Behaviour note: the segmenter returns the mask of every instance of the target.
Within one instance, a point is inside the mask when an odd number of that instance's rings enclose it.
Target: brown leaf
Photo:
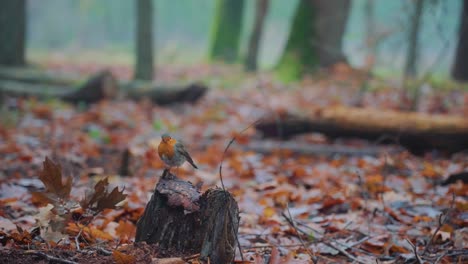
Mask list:
[[[133,223],[129,221],[123,221],[122,219],[119,223],[118,227],[116,228],[116,232],[120,237],[121,238],[130,238],[135,236],[136,231],[136,227]]]
[[[96,212],[100,212],[106,209],[114,209],[118,203],[124,200],[128,196],[125,194],[123,194],[123,190],[121,191],[118,190],[118,187],[116,187],[109,193],[107,188],[109,184],[107,178],[101,180],[96,184],[94,188],[94,192],[88,193],[80,203],[81,207],[85,210],[85,209],[89,209]]]
[[[114,250],[112,254],[114,261],[118,264],[129,264],[136,263],[136,259],[135,256],[125,254],[116,250]]]
[[[78,235],[81,231],[81,235],[88,243],[92,243],[96,242],[96,239],[103,241],[112,241],[113,237],[108,233],[101,230],[95,227],[89,226],[85,226],[81,224],[69,223],[66,229],[67,233],[73,236],[74,236]]]
[[[52,195],[45,195],[45,198],[50,200],[53,203],[54,198],[57,198],[65,200],[69,198],[71,190],[72,182],[72,178],[69,176],[63,184],[62,179],[61,166],[55,163],[47,157],[43,163],[43,169],[40,173],[39,178],[43,183],[46,189],[44,192]]]

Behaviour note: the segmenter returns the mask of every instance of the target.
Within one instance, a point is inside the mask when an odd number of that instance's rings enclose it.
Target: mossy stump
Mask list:
[[[237,236],[239,224],[239,211],[237,203],[230,193],[219,188],[212,188],[202,194],[192,183],[180,180],[166,169],[155,188],[153,195],[148,203],[142,216],[138,221],[135,242],[140,242],[144,241],[150,244],[157,244],[159,248],[180,255],[200,253],[200,259],[205,260],[209,259],[210,263],[233,263],[237,242]]]

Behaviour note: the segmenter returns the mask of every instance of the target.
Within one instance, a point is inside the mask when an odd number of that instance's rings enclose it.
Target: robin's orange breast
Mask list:
[[[173,158],[175,153],[174,150],[175,140],[171,139],[169,142],[165,142],[163,141],[159,144],[158,149],[158,153],[161,158],[164,156],[169,159],[171,159]]]

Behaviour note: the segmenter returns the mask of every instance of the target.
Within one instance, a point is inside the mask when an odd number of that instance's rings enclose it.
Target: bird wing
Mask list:
[[[195,164],[188,152],[186,150],[183,144],[182,144],[178,142],[178,143],[175,144],[175,148],[178,153],[185,157],[185,158],[194,168],[198,169],[198,168]]]

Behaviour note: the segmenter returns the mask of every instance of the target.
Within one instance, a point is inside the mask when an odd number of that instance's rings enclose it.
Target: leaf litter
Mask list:
[[[16,112],[22,112],[15,126],[0,127],[0,241],[2,249],[18,252],[37,251],[55,257],[79,262],[85,252],[93,252],[93,256],[120,263],[150,262],[165,263],[164,255],[155,247],[133,244],[136,224],[164,167],[152,147],[162,133],[168,131],[184,141],[200,168],[197,172],[183,165],[177,173],[181,178],[202,185],[202,191],[215,185],[220,186],[217,170],[223,150],[233,136],[239,139],[227,152],[223,169],[224,184],[235,196],[241,210],[240,242],[246,263],[309,263],[315,259],[322,263],[350,262],[361,263],[409,263],[419,260],[430,262],[449,263],[466,261],[466,230],[468,222],[468,186],[461,181],[441,185],[450,175],[468,170],[468,158],[465,152],[446,157],[433,153],[415,156],[403,150],[393,152],[384,150],[376,156],[332,155],[310,155],[284,150],[275,150],[259,153],[242,148],[261,138],[252,127],[240,134],[242,129],[273,110],[279,114],[307,109],[307,105],[351,104],[355,83],[347,87],[331,78],[312,82],[307,79],[297,85],[300,89],[284,86],[263,75],[261,81],[248,77],[241,85],[242,89],[224,90],[214,89],[196,105],[179,105],[168,107],[153,106],[148,115],[148,107],[133,101],[103,101],[83,108],[65,104],[59,105],[27,99],[18,99]],[[399,100],[389,100],[398,93],[391,89],[365,93],[362,104],[379,109],[404,109]],[[372,146],[372,142],[345,140],[335,141],[321,135],[301,135],[277,144],[338,144],[364,148]],[[161,76],[170,81],[177,76],[195,76],[201,72],[203,76],[228,76],[230,69],[205,67],[177,69],[177,74],[168,74]],[[454,100],[444,112],[463,115],[467,109],[451,94],[446,100]],[[418,110],[424,112],[442,112],[432,105],[430,96]],[[131,176],[119,175],[125,151],[129,153],[127,170]],[[461,98],[468,98],[467,92],[457,92]],[[261,85],[264,92],[260,93],[255,85]],[[86,74],[86,66],[79,69]],[[239,254],[235,263],[241,263]]]

